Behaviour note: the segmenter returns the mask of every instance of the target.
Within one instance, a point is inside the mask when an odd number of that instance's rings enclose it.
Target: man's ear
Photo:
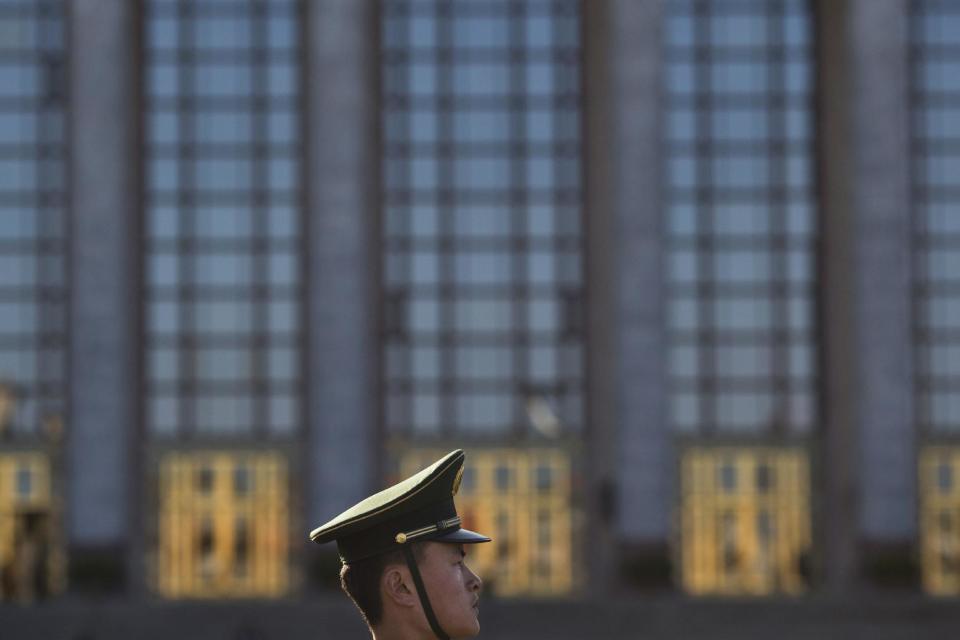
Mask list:
[[[381,589],[384,600],[388,600],[397,606],[407,608],[416,606],[417,598],[411,575],[407,567],[399,564],[391,564],[384,569],[381,581]]]

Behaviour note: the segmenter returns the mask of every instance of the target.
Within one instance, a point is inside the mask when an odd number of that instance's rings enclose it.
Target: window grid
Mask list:
[[[713,447],[690,447],[682,457],[681,469],[683,489],[680,499],[681,558],[680,567],[684,586],[690,593],[698,595],[767,595],[775,593],[797,595],[807,590],[804,565],[809,558],[812,536],[810,521],[810,471],[806,451],[799,447]]]
[[[815,358],[813,325],[815,209],[812,179],[812,47],[810,7],[798,0],[711,2],[699,0],[671,0],[667,17],[668,181],[667,239],[669,244],[672,419],[677,432],[702,435],[723,433],[791,435],[808,433],[814,420]]]
[[[63,413],[65,390],[66,299],[65,240],[66,213],[65,204],[65,67],[63,3],[58,0],[38,0],[32,3],[0,5],[0,383],[12,397],[12,414],[7,425],[0,425],[0,433],[29,437],[59,424]]]
[[[292,0],[258,0],[204,5],[182,0],[151,0],[147,6],[147,136],[148,158],[147,255],[149,432],[156,437],[188,437],[196,435],[289,436],[298,428],[301,390],[297,349],[301,334],[301,218],[299,172],[299,3]]]
[[[389,0],[382,3],[384,261],[386,422],[391,434],[555,435],[579,429],[582,422],[581,276],[578,3],[573,0],[456,3]]]
[[[45,582],[48,595],[62,593],[66,585],[66,565],[59,505],[56,472],[49,456],[42,451],[18,451],[0,452],[0,558],[7,562],[19,554],[26,532],[35,540],[45,540],[47,545],[46,576],[39,582]],[[0,602],[13,601],[22,596],[23,585],[15,585],[5,585],[0,592]]]
[[[912,0],[911,9],[913,80],[912,95],[914,128],[913,143],[913,182],[915,263],[918,420],[920,432],[930,437],[960,436],[960,211],[960,42],[960,8],[955,3],[931,0]]]
[[[241,597],[276,597],[284,595],[290,588],[290,572],[287,562],[290,522],[287,478],[289,474],[286,457],[275,451],[209,451],[168,452],[159,463],[159,500],[156,586],[160,594],[170,598],[210,599]]]

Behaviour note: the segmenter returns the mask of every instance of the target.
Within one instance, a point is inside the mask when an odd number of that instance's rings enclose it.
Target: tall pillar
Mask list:
[[[848,1],[818,0],[815,30],[817,35],[817,156],[821,241],[818,323],[820,330],[821,427],[817,441],[821,463],[814,473],[816,509],[817,576],[831,592],[843,592],[855,583],[857,571],[857,512],[859,508],[857,468],[856,356],[853,267],[855,262],[851,251],[855,230],[852,202],[850,144],[850,78],[852,73],[846,37],[849,5]]]
[[[599,416],[612,422],[605,460],[616,487],[617,535],[621,544],[619,576],[628,583],[664,587],[670,582],[669,545],[672,512],[675,506],[674,451],[668,408],[666,309],[663,190],[664,162],[664,48],[665,3],[661,0],[614,0],[609,3],[608,44],[609,90],[587,84],[588,96],[599,90],[609,100],[608,113],[595,113],[592,122],[598,126],[596,118],[606,118],[610,126],[589,131],[588,167],[596,166],[597,157],[607,153],[608,181],[595,183],[598,190],[588,203],[587,216],[598,221],[590,225],[592,256],[607,256],[609,272],[599,274],[606,282],[591,281],[591,287],[606,288],[612,323],[591,325],[591,337],[606,335],[591,374],[606,373],[594,382],[610,391],[593,397],[608,404],[608,414]]]
[[[129,541],[138,537],[134,527],[137,472],[134,454],[139,426],[139,267],[139,222],[140,216],[138,134],[137,27],[136,4],[125,0],[77,0],[70,4],[70,66],[71,100],[69,169],[71,197],[69,416],[67,427],[67,524],[72,586],[83,588],[88,581],[111,587],[120,584],[133,563],[125,562]]]
[[[819,150],[822,250],[820,325],[822,333],[823,413],[820,536],[822,574],[830,590],[843,591],[855,586],[863,575],[907,566],[916,526],[911,313],[907,28],[907,0],[822,0],[818,3],[819,79]]]
[[[861,503],[859,528],[865,555],[862,562],[869,577],[893,579],[897,576],[878,575],[909,564],[917,528],[916,499],[916,464],[911,306],[911,231],[909,109],[908,0],[854,0],[851,5],[849,34],[853,67],[851,106],[853,127],[853,202],[856,218],[856,323],[860,355],[857,361]]]
[[[307,315],[307,397],[309,440],[306,497],[310,526],[317,526],[370,493],[379,474],[378,403],[377,261],[376,256],[379,168],[377,152],[376,65],[377,27],[373,0],[319,0],[307,3],[306,141],[307,251],[308,256]]]

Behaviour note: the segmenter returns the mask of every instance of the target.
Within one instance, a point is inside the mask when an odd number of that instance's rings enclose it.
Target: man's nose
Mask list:
[[[480,577],[471,570],[472,569],[466,568],[469,575],[469,587],[471,591],[481,592],[482,587],[482,581]]]

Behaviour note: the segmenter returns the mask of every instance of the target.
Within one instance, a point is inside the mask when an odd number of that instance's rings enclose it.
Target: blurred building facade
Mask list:
[[[580,596],[643,586],[706,595],[792,595],[894,585],[944,597],[960,595],[960,7],[948,0],[201,0],[0,1],[0,582],[1,597],[26,602],[65,590],[110,589],[137,598],[293,597],[333,570],[330,556],[305,544],[308,529],[453,447],[469,451],[459,506],[469,524],[497,539],[475,558],[488,584],[502,596]]]

